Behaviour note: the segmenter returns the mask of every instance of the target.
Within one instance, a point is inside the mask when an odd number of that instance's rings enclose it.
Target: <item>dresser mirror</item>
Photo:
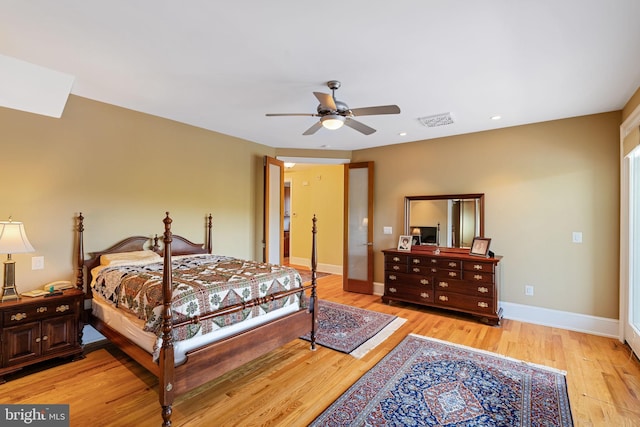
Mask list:
[[[433,245],[443,247],[470,248],[475,236],[484,236],[484,193],[464,194],[421,196],[405,196],[405,215],[404,234],[416,236],[415,241],[419,241],[421,245]]]

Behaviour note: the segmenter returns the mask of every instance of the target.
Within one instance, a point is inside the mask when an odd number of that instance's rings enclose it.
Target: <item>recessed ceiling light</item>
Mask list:
[[[397,135],[402,136],[406,136],[407,134],[407,132],[402,131],[404,132],[399,132],[399,134]]]
[[[501,118],[501,116],[499,115],[495,115],[490,117],[492,121],[493,120],[500,120]]]

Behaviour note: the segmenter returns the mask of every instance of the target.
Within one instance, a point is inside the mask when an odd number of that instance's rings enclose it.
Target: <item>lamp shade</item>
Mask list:
[[[35,252],[35,250],[29,241],[26,235],[23,223],[9,220],[10,221],[0,221],[0,254],[11,254]]]

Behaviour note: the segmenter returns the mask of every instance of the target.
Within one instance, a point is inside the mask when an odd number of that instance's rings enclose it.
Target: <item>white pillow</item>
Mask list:
[[[126,264],[134,262],[154,262],[161,261],[162,257],[158,254],[150,250],[141,250],[143,251],[138,251],[104,254],[100,256],[100,265],[115,265]]]

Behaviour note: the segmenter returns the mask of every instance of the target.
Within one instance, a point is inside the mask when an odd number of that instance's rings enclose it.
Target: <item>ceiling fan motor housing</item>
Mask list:
[[[337,108],[335,111],[327,108],[321,104],[318,105],[317,110],[318,114],[322,116],[329,114],[349,115],[350,111],[348,105],[342,101],[334,100]]]

